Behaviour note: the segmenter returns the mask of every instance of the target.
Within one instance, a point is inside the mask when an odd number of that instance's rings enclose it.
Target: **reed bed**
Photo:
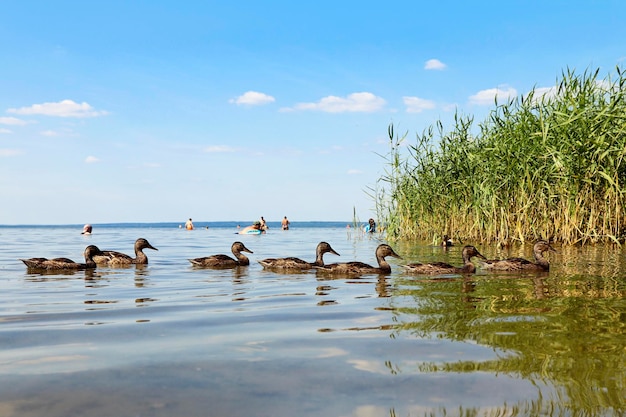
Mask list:
[[[414,144],[407,143],[407,133],[399,135],[389,126],[390,151],[384,157],[386,161],[384,174],[369,192],[376,202],[377,215],[384,220],[389,238],[405,239],[438,239],[443,233],[458,238],[484,242],[495,241],[506,244],[516,241],[551,239],[567,244],[623,241],[625,236],[626,132],[626,74],[618,66],[615,73],[599,79],[599,69],[578,74],[566,69],[551,91],[534,89],[526,95],[514,98],[502,104],[497,103],[486,120],[475,127],[473,117],[455,114],[453,129],[446,131],[441,121],[417,135]]]

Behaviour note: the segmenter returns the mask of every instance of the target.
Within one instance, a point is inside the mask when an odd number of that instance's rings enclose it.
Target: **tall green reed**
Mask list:
[[[375,199],[378,217],[386,222],[388,235],[392,238],[424,239],[437,238],[443,234],[475,240],[507,242],[550,238],[567,244],[606,241],[620,242],[625,235],[626,133],[626,75],[618,66],[615,78],[598,79],[599,70],[585,72],[579,75],[567,68],[551,91],[533,89],[530,93],[496,105],[487,118],[474,129],[473,117],[456,114],[453,127],[446,131],[441,120],[417,136],[413,144],[407,142],[408,133],[397,135],[392,124],[388,130],[390,149],[386,155],[381,155],[386,161],[386,170],[369,194]]]

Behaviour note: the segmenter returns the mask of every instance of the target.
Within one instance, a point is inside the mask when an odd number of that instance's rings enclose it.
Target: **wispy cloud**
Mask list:
[[[209,153],[216,153],[233,152],[237,151],[237,149],[233,147],[231,147],[227,145],[214,145],[203,148],[203,151]]]
[[[425,110],[433,109],[436,107],[435,102],[430,100],[422,99],[418,97],[404,96],[403,101],[406,106],[406,111],[409,113],[419,113]]]
[[[275,98],[269,95],[259,92],[253,91],[249,91],[238,97],[229,100],[230,103],[240,105],[246,105],[251,106],[268,104],[274,102],[275,102]]]
[[[18,150],[12,149],[0,149],[0,157],[10,157],[18,155],[20,155],[22,152]]]
[[[381,110],[387,102],[384,99],[368,92],[359,92],[350,94],[346,97],[328,96],[323,98],[317,102],[307,103],[298,103],[294,108],[298,110],[312,110],[332,113],[353,112],[373,112]]]
[[[92,163],[96,163],[100,161],[97,157],[93,156],[89,156],[85,159],[85,163],[91,164]]]
[[[7,110],[8,113],[23,115],[40,115],[58,117],[87,118],[90,117],[96,117],[108,114],[108,112],[95,110],[92,106],[85,102],[77,103],[72,100],[63,100],[59,102],[51,102],[40,104],[34,104],[28,107],[12,108]]]
[[[426,70],[443,70],[447,68],[447,65],[437,59],[431,59],[427,61],[426,62],[424,68]]]
[[[0,128],[0,134],[9,134],[14,133],[10,130],[5,128]]]
[[[543,98],[550,99],[548,98],[553,98],[557,95],[557,91],[558,91],[557,87],[553,86],[554,87],[542,87],[536,88],[534,89],[534,93],[533,100],[537,101],[542,99]]]
[[[0,117],[0,124],[8,125],[19,126],[27,125],[29,123],[27,121],[13,117]]]
[[[359,175],[363,173],[363,171],[356,169],[349,169],[347,173],[349,175]]]
[[[517,95],[517,90],[511,87],[498,87],[496,88],[488,89],[480,91],[474,95],[470,96],[469,100],[471,104],[480,105],[489,105],[494,104],[495,97],[497,97],[499,101],[503,101],[513,97]]]
[[[50,129],[41,131],[38,133],[43,136],[50,137],[76,137],[77,135],[72,129],[66,128],[61,128],[57,130],[54,130]]]
[[[45,131],[41,131],[40,133],[42,136],[55,137],[60,135],[60,133],[56,131],[51,130],[47,130]]]

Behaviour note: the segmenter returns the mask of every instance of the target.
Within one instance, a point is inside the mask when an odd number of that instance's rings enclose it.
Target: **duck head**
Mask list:
[[[545,252],[550,251],[556,253],[558,252],[550,245],[548,241],[542,240],[539,241],[534,244],[534,252],[537,253],[543,254]]]
[[[234,253],[245,252],[250,253],[254,253],[246,247],[245,246],[242,242],[237,241],[233,243],[231,247],[231,251]]]
[[[147,248],[150,249],[159,251],[158,250],[158,249],[152,246],[147,240],[143,238],[139,238],[135,243],[135,251]]]
[[[331,253],[340,256],[340,254],[335,251],[327,242],[326,242],[321,241],[317,246],[316,251],[318,253]]]
[[[397,254],[388,244],[382,244],[378,246],[376,250],[376,254],[377,258],[384,258],[388,256],[391,256],[395,258],[402,259],[402,257]]]
[[[478,251],[474,246],[468,245],[463,248],[462,254],[463,258],[466,262],[470,260],[473,257],[478,257],[484,260],[488,259],[481,254]]]

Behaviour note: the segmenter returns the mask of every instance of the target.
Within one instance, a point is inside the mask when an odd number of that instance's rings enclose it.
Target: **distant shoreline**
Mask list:
[[[102,223],[90,223],[96,230],[99,228],[178,228],[182,225],[184,228],[185,220],[178,222],[146,222]],[[207,228],[236,228],[238,225],[243,227],[251,224],[253,221],[248,220],[244,221],[194,221],[194,225],[196,229]],[[290,221],[290,228],[325,227],[344,227],[348,224],[352,225],[353,221]],[[76,224],[0,224],[0,228],[73,228],[82,229],[84,223]],[[281,221],[269,221],[267,223],[270,229],[281,229]]]

